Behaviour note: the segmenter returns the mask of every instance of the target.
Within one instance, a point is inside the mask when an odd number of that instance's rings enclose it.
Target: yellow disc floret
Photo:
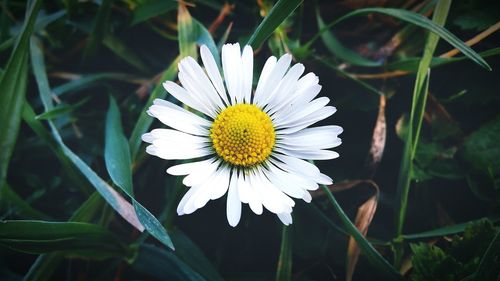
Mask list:
[[[246,167],[261,163],[268,158],[275,143],[275,131],[270,117],[264,112],[256,106],[251,104],[237,104],[239,105],[230,106],[223,110],[216,118],[210,130],[210,135],[213,147],[219,156],[231,164],[238,166],[244,166]]]

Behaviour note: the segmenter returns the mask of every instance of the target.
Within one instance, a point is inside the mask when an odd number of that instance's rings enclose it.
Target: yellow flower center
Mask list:
[[[215,119],[210,130],[210,135],[213,146],[218,155],[226,161],[234,165],[248,167],[262,162],[268,158],[275,143],[275,131],[270,117],[264,112],[256,106],[251,104],[237,104],[239,105],[230,106],[223,110]]]

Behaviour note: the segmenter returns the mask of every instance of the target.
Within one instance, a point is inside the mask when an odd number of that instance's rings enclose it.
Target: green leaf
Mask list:
[[[399,70],[416,72],[421,58],[411,57],[412,58],[407,58],[399,60],[400,61],[393,62],[385,66],[388,70]],[[446,58],[438,57],[433,57],[431,63],[430,67],[433,68],[452,63],[462,61],[467,59],[466,55],[459,57]],[[486,58],[492,56],[500,54],[500,47],[496,47],[498,48],[493,48],[489,50],[478,53],[482,58]]]
[[[149,19],[166,13],[173,10],[177,7],[177,2],[169,0],[150,0],[152,1],[147,1],[140,4],[133,12],[133,19],[131,24],[134,25],[145,21]]]
[[[92,29],[89,35],[85,49],[83,55],[83,59],[85,63],[87,61],[94,56],[99,46],[102,42],[105,36],[107,29],[107,24],[111,10],[112,2],[114,0],[103,0],[100,4],[95,20],[93,23]]]
[[[130,80],[136,78],[136,77],[127,74],[117,73],[93,73],[95,74],[90,74],[75,78],[74,80],[68,82],[55,87],[52,90],[53,94],[59,96],[71,92],[84,89],[95,85],[104,80],[112,80],[125,81]]]
[[[390,265],[375,249],[370,243],[359,231],[349,218],[345,213],[342,208],[338,203],[328,187],[321,185],[322,190],[323,189],[345,227],[345,230],[354,238],[362,252],[367,258],[369,263],[380,271],[386,276],[387,280],[404,280],[402,276],[397,272],[395,268]]]
[[[479,129],[475,131],[465,139],[461,152],[462,158],[471,164],[473,168],[486,173],[490,170],[495,176],[500,176],[500,148],[498,145],[500,141],[500,114],[497,117],[483,125]]]
[[[76,104],[72,105],[59,105],[52,109],[41,114],[36,116],[35,118],[39,120],[46,120],[55,119],[67,114],[73,111],[82,105],[89,101],[90,97],[86,97],[88,98],[83,99]]]
[[[342,45],[338,40],[332,33],[328,31],[321,32],[321,37],[326,47],[333,55],[342,60],[353,65],[372,67],[375,66],[380,66],[382,62],[373,61],[363,57],[357,53],[351,50]],[[322,30],[325,26],[324,22],[320,15],[319,7],[317,5],[316,10],[316,17],[319,29]]]
[[[106,167],[114,183],[122,189],[131,197],[133,193],[131,163],[130,152],[128,143],[123,133],[120,114],[118,107],[114,98],[110,95],[109,109],[106,118],[105,141],[104,155]]]
[[[400,168],[397,185],[397,189],[395,209],[395,215],[396,237],[398,237],[402,234],[406,213],[413,168],[413,162],[417,149],[420,136],[420,131],[426,106],[426,102],[428,94],[430,77],[430,64],[439,39],[438,33],[429,33],[422,58],[420,62],[414,86],[410,115],[403,153],[401,160]],[[451,2],[450,0],[442,0],[438,2],[434,12],[432,25],[443,26],[446,20]],[[403,249],[401,244],[397,243],[395,246],[395,258],[394,265],[399,266],[401,262]]]
[[[482,221],[486,219],[490,220],[493,223],[500,221],[500,216],[495,217],[483,218],[476,220],[463,223],[456,224],[435,229],[418,233],[412,234],[405,234],[401,236],[406,240],[422,239],[426,238],[437,237],[445,236],[464,232],[467,226],[471,224],[476,223]]]
[[[254,50],[259,48],[262,44],[275,30],[302,2],[302,0],[279,0],[273,7],[268,14],[256,29],[246,44],[252,46]]]
[[[35,0],[28,9],[27,17],[23,26],[22,30],[11,55],[8,60],[4,73],[0,79],[0,88],[2,93],[0,95],[0,128],[2,128],[2,134],[0,134],[0,189],[2,188],[7,174],[10,160],[17,138],[20,126],[22,108],[26,93],[29,50],[29,40],[34,29],[34,25],[37,14],[40,9],[42,0]]]
[[[57,222],[35,221],[4,221],[0,223],[0,244],[14,250],[28,253],[37,254],[58,251],[62,251],[75,256],[83,256],[89,258],[101,259],[116,256],[128,256],[128,250],[126,246],[110,232],[102,227],[94,224],[75,222]]]
[[[166,251],[155,246],[147,244],[143,244],[140,249],[139,254],[132,265],[133,269],[139,272],[155,278],[159,280],[172,281],[204,281],[205,279],[177,257],[174,253]]]
[[[287,226],[283,225],[282,230],[281,245],[280,254],[277,267],[276,277],[276,281],[288,281],[292,280],[292,247],[293,243],[291,241],[291,226]]]
[[[183,58],[189,56],[193,57],[196,60],[198,56],[197,48],[196,47],[197,35],[196,28],[194,24],[193,20],[187,8],[183,2],[179,2],[178,14],[177,16],[178,32],[178,36],[180,57]]]
[[[195,271],[205,278],[208,281],[222,281],[223,279],[218,272],[214,267],[211,262],[205,255],[201,249],[187,236],[183,232],[178,229],[176,229],[171,233],[171,237],[176,248],[175,255],[183,261]]]
[[[476,272],[475,272],[473,280],[477,281],[486,280],[492,280],[498,277],[500,273],[498,269],[498,263],[500,256],[500,232],[497,232],[495,236],[492,240],[486,251],[482,257],[480,263]]]
[[[51,253],[40,255],[33,264],[23,279],[25,281],[44,281],[51,280],[52,275],[64,258],[63,253]],[[94,192],[73,214],[69,221],[88,222],[92,220],[97,213],[101,211],[104,205],[104,202],[101,196],[98,192]]]
[[[120,114],[114,98],[110,98],[110,104],[106,120],[105,147],[105,160],[107,169],[114,183],[130,197],[138,218],[141,223],[150,234],[164,244],[174,250],[173,244],[168,234],[165,229],[161,224],[149,211],[136,201],[133,195],[131,162],[130,151],[127,140],[124,135],[120,119]]]
[[[163,73],[159,81],[155,86],[148,100],[140,114],[129,139],[129,143],[131,154],[131,159],[135,162],[142,142],[141,138],[142,134],[146,133],[153,121],[153,119],[146,113],[147,109],[151,106],[156,98],[164,98],[167,93],[164,89],[162,85],[163,81],[170,80],[174,80],[177,75],[177,65],[179,61],[179,57],[177,57],[169,66]]]
[[[34,219],[48,219],[49,216],[35,209],[27,202],[16,193],[7,182],[0,191],[0,197],[1,199],[0,204],[6,204],[7,209],[9,213],[17,213],[23,216]]]
[[[327,25],[310,41],[316,40],[321,34],[337,24],[351,17],[373,13],[378,13],[394,17],[401,20],[408,22],[425,29],[440,37],[462,52],[466,56],[473,61],[488,70],[492,70],[483,58],[458,38],[443,27],[433,22],[424,16],[410,11],[400,9],[388,8],[364,8],[362,9],[358,9],[347,14]]]
[[[193,18],[192,20],[193,22],[193,28],[196,35],[196,43],[201,46],[202,45],[206,45],[212,54],[220,70],[221,63],[220,62],[220,56],[217,45],[216,45],[214,40],[209,31],[204,27],[202,23]]]
[[[152,71],[148,66],[127,44],[123,42],[117,37],[112,34],[106,34],[102,40],[103,44],[107,47],[114,53],[132,66],[144,73],[151,73]]]

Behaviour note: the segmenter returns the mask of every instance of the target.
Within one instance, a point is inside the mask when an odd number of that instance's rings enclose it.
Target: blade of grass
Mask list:
[[[292,280],[292,252],[291,231],[291,227],[283,225],[282,228],[282,236],[279,260],[278,261],[276,276],[276,281],[288,281]]]
[[[491,68],[483,58],[458,38],[443,27],[430,20],[424,16],[410,11],[400,9],[388,8],[364,8],[362,9],[358,9],[345,15],[330,23],[318,32],[311,40],[306,43],[306,46],[311,46],[321,35],[323,33],[339,23],[351,17],[373,13],[378,13],[394,17],[401,20],[408,22],[425,29],[442,38],[461,52],[470,59],[487,70],[491,70]]]
[[[124,135],[120,119],[121,119],[118,107],[113,98],[110,98],[110,105],[106,119],[105,146],[105,160],[107,169],[114,183],[124,192],[129,196],[136,212],[139,220],[145,228],[151,235],[170,248],[174,249],[171,239],[165,229],[155,217],[135,199],[133,195],[132,178],[132,169],[130,151],[128,143]]]
[[[302,2],[304,0],[279,0],[273,7],[268,14],[255,30],[246,44],[252,46],[254,50],[259,48],[262,44],[275,30]]]
[[[135,25],[142,22],[146,21],[152,18],[166,13],[173,10],[177,7],[177,2],[170,0],[155,0],[157,1],[141,2],[139,4],[133,12],[133,19],[131,25]]]
[[[417,74],[413,93],[411,109],[408,126],[408,132],[405,141],[405,145],[400,167],[401,167],[398,179],[397,190],[397,195],[395,204],[396,220],[395,224],[396,228],[396,241],[399,241],[403,230],[404,222],[407,208],[413,162],[418,144],[427,97],[430,78],[430,71],[429,67],[436,47],[439,39],[438,35],[434,33],[429,33]],[[451,3],[451,0],[439,0],[434,12],[433,20],[437,25],[441,26],[445,23]],[[400,242],[396,242],[395,249],[395,257],[394,264],[399,268],[401,260],[403,247]]]
[[[193,57],[196,61],[198,52],[197,51],[195,41],[196,43],[196,32],[194,23],[193,25],[193,20],[184,2],[180,1],[179,3],[177,19],[178,29],[178,36],[180,56],[182,58],[189,56]]]
[[[381,62],[372,61],[362,56],[348,48],[342,45],[334,35],[330,31],[326,31],[321,34],[322,40],[327,49],[336,57],[350,64],[360,66],[366,66],[371,67],[376,66],[380,66]],[[320,15],[319,6],[316,6],[316,16],[318,27],[321,31],[326,25]]]
[[[53,88],[52,89],[53,94],[59,96],[71,92],[84,89],[95,85],[104,80],[108,80],[129,81],[132,79],[136,79],[136,77],[127,74],[117,73],[93,73],[95,74],[81,75],[75,75],[73,80],[63,84],[62,84]]]
[[[135,52],[117,37],[112,34],[106,34],[102,39],[102,43],[107,47],[114,53],[119,57],[138,70],[145,73],[152,73],[151,69],[148,66]]]
[[[494,272],[498,273],[498,270],[491,270],[498,266],[498,260],[500,249],[500,232],[497,233],[490,243],[486,251],[482,257],[472,280],[476,281],[487,280],[491,280],[498,277],[493,276]]]
[[[60,251],[72,256],[80,256],[88,258],[99,259],[118,256],[119,257],[128,255],[128,251],[127,246],[123,243],[113,234],[101,226],[93,224],[76,222],[54,222],[27,220],[18,220],[14,221],[3,221],[0,225],[0,244],[13,250],[28,253],[36,254]]]
[[[2,131],[0,135],[0,190],[4,184],[7,175],[9,163],[11,158],[18,134],[20,126],[22,109],[26,93],[29,50],[29,40],[34,28],[36,17],[41,6],[42,0],[35,0],[27,10],[27,15],[19,37],[5,68],[5,72],[0,79],[0,88],[2,92],[0,96],[0,127]]]
[[[397,272],[395,268],[390,265],[375,249],[365,237],[363,236],[345,213],[342,208],[338,203],[328,187],[322,185],[321,187],[327,196],[345,227],[346,230],[356,241],[361,250],[367,258],[368,262],[386,276],[387,280],[404,280],[402,276]]]
[[[7,205],[8,209],[8,213],[16,213],[29,218],[34,219],[50,219],[50,217],[42,212],[34,208],[14,191],[10,185],[6,182],[4,186],[0,191],[0,197],[1,199],[0,203]]]
[[[180,281],[206,281],[200,274],[195,271],[171,252],[166,251],[153,245],[147,244],[143,244],[140,248],[139,254],[131,266],[136,271],[155,278],[159,280]]]
[[[431,230],[418,233],[410,234],[405,234],[401,237],[406,240],[424,239],[426,238],[439,237],[448,235],[457,234],[465,231],[466,227],[471,224],[487,219],[493,223],[497,223],[500,219],[500,215],[495,217],[491,217],[483,218],[475,220],[448,226],[443,227]]]
[[[48,143],[51,143],[59,148],[63,156],[83,175],[104,198],[121,216],[137,229],[140,231],[144,231],[144,226],[140,223],[136,213],[132,205],[110,186],[107,182],[102,179],[79,157],[70,149],[64,143],[55,125],[49,119],[48,123],[52,131],[52,136],[46,138],[54,138]],[[37,83],[40,97],[44,106],[45,111],[51,111],[54,107],[51,98],[51,92],[46,75],[40,74],[45,72],[45,65],[43,64],[43,60],[36,60],[39,62],[33,65],[35,79]],[[28,103],[25,103],[26,112],[31,112],[34,114],[33,110]],[[45,130],[43,126],[38,131],[43,131]],[[34,48],[36,48],[36,44],[33,44]],[[48,133],[43,133],[44,135],[48,135]]]
[[[46,281],[51,280],[52,275],[64,258],[64,255],[60,253],[51,253],[49,254],[43,254],[38,257],[23,278],[23,281]],[[94,217],[104,207],[104,201],[98,192],[94,192],[73,214],[69,221],[72,222],[90,222]]]
[[[112,0],[103,0],[100,4],[98,10],[97,15],[93,24],[91,32],[89,34],[88,41],[83,53],[83,62],[87,63],[90,58],[94,57],[95,54],[99,46],[102,42],[106,33],[107,29],[107,24],[111,10]]]

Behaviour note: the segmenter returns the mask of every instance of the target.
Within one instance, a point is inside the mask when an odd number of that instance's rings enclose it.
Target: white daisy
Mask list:
[[[223,45],[222,53],[223,80],[213,56],[206,46],[201,46],[200,51],[204,69],[190,56],[180,61],[178,77],[183,87],[171,81],[164,82],[163,86],[173,97],[201,114],[196,114],[168,101],[157,99],[147,112],[172,129],[155,129],[142,136],[143,141],[151,144],[146,149],[147,153],[169,160],[196,159],[192,162],[170,167],[166,172],[172,175],[185,176],[182,183],[190,188],[177,206],[178,215],[189,214],[206,205],[208,201],[218,199],[227,193],[227,220],[231,226],[236,226],[240,220],[242,203],[246,203],[255,214],[260,215],[264,208],[277,215],[286,226],[292,223],[291,213],[295,203],[291,198],[302,199],[307,202],[311,201],[310,190],[318,189],[318,184],[332,184],[331,178],[321,173],[317,167],[306,160],[323,160],[337,158],[339,153],[328,150],[342,144],[338,136],[343,130],[338,126],[307,127],[334,114],[336,110],[334,106],[327,106],[329,100],[326,96],[315,99],[321,89],[318,78],[313,72],[302,76],[305,67],[299,63],[290,67],[292,57],[288,53],[278,59],[273,56],[267,60],[262,70],[255,92],[252,91],[253,71],[253,49],[246,45],[241,53],[239,43]]]

